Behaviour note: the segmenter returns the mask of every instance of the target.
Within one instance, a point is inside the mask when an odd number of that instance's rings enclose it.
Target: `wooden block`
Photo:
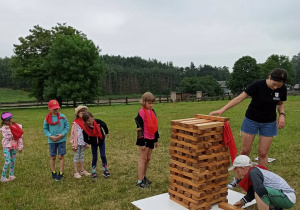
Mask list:
[[[195,118],[202,119],[206,119],[215,121],[224,122],[229,120],[229,118],[221,117],[206,115],[201,114],[197,114],[196,113]]]
[[[218,205],[219,208],[226,210],[244,210],[241,208],[239,208],[230,204],[224,202],[220,202]]]

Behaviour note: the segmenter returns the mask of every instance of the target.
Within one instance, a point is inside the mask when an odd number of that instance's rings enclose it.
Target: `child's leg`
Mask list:
[[[74,160],[73,158],[74,166],[74,173],[77,173],[78,171],[77,167],[79,159],[79,147],[77,147],[77,149],[74,153]]]
[[[148,167],[151,157],[151,156],[153,149],[148,148],[147,157],[145,164],[144,172],[144,176],[146,176],[146,174]]]
[[[105,141],[101,141],[103,142],[99,145],[100,155],[100,157],[102,161],[102,165],[104,168],[107,164],[107,161],[105,151]]]
[[[58,155],[59,161],[60,172],[63,172],[64,170],[64,155]]]
[[[10,163],[10,153],[8,148],[4,148],[3,150],[4,156],[4,164],[2,172],[2,176],[1,179],[4,178],[6,178],[6,175],[7,169]]]
[[[55,166],[56,156],[51,156],[50,159],[50,165],[51,171],[55,171]]]
[[[14,176],[15,162],[17,150],[15,149],[11,149],[10,152],[10,171],[9,175],[12,176]]]
[[[80,145],[79,148],[79,155],[80,169],[82,171],[84,171],[84,156],[85,146],[84,145]]]
[[[145,176],[145,171],[147,170],[146,167],[148,161],[149,163],[148,158],[148,152],[149,148],[144,146],[140,146],[139,149],[140,153],[138,165],[138,180],[141,181],[142,181],[144,176]]]
[[[91,147],[92,155],[92,173],[94,174],[96,173],[97,159],[97,152],[98,148],[97,150],[98,145],[93,145],[92,143]]]
[[[58,143],[58,153],[59,163],[60,169],[60,173],[63,173],[64,169],[64,156],[66,153],[66,143],[65,141],[63,142]]]

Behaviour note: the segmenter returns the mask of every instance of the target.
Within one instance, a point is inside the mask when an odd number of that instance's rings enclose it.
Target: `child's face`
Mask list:
[[[145,106],[145,107],[147,110],[151,110],[153,106],[153,102],[149,101],[146,101]]]
[[[57,115],[59,111],[59,108],[55,109],[52,109],[54,110],[49,109],[52,115]]]
[[[83,113],[87,111],[86,109],[82,109],[77,113],[79,114],[77,114],[79,118],[82,118]]]
[[[12,118],[6,121],[3,122],[7,125],[12,125],[13,119]]]
[[[86,122],[87,125],[89,126],[93,126],[93,124],[94,118],[90,117]]]

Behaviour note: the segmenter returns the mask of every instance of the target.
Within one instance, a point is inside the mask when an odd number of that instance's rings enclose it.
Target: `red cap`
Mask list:
[[[48,104],[48,108],[52,110],[59,108],[60,108],[59,103],[55,100],[50,100]]]

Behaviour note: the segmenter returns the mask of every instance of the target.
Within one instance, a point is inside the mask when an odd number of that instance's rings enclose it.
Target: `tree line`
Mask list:
[[[291,59],[284,55],[271,55],[265,62],[260,64],[253,58],[245,55],[234,63],[232,74],[226,66],[220,67],[212,66],[207,64],[195,66],[193,62],[187,67],[180,67],[174,66],[172,61],[163,63],[154,59],[144,59],[138,56],[132,57],[126,57],[100,54],[101,50],[82,32],[65,24],[58,24],[50,29],[45,29],[37,25],[30,29],[28,36],[19,38],[19,44],[14,44],[14,55],[10,57],[0,58],[0,87],[29,90],[33,96],[39,100],[48,100],[54,98],[58,100],[67,99],[75,101],[89,101],[101,95],[130,94],[140,94],[146,91],[150,91],[156,94],[168,94],[172,91],[194,93],[199,90],[208,96],[222,95],[222,91],[217,81],[227,81],[227,87],[234,93],[242,92],[246,86],[257,79],[267,78],[270,71],[275,68],[284,68],[288,73],[288,84],[292,86],[296,83],[300,83],[300,53]]]

